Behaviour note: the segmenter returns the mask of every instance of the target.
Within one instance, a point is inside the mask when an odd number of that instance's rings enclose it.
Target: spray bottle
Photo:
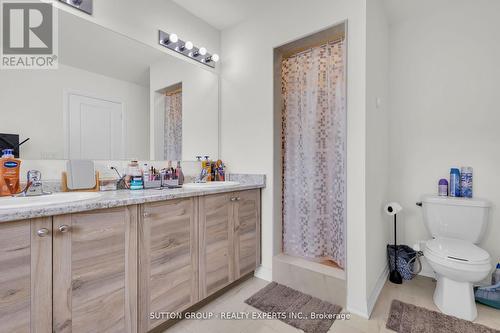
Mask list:
[[[497,264],[496,268],[492,274],[492,285],[497,285],[495,284],[500,283],[500,263],[497,263]]]

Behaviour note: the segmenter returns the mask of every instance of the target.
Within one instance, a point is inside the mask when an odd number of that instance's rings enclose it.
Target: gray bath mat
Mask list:
[[[311,312],[317,314],[330,314],[332,318],[342,310],[340,306],[331,304],[282,285],[272,282],[244,302],[266,313],[279,314],[278,319],[296,328],[301,329],[307,333],[327,333],[336,318],[309,319]],[[303,318],[293,317],[302,312]]]
[[[386,327],[400,333],[449,333],[453,332],[470,333],[500,333],[499,330],[492,329],[485,326],[460,319],[410,304],[405,303],[397,300],[393,300],[391,307],[389,316]]]

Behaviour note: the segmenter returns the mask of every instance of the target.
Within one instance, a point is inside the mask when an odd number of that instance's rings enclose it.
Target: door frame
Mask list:
[[[63,122],[64,144],[64,159],[69,159],[70,154],[69,153],[70,146],[69,143],[70,136],[69,123],[70,101],[70,96],[74,95],[89,98],[96,99],[108,102],[120,104],[121,105],[122,119],[121,125],[122,129],[122,135],[121,139],[122,143],[120,155],[120,159],[125,159],[126,135],[126,128],[127,124],[126,119],[126,106],[124,101],[118,98],[111,97],[105,97],[96,93],[81,90],[73,89],[63,89]]]

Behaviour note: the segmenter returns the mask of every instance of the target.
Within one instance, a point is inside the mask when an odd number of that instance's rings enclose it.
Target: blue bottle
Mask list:
[[[460,172],[458,168],[451,168],[450,172],[449,193],[450,197],[460,197],[461,194],[460,189]]]
[[[492,275],[492,285],[494,285],[500,283],[500,263],[498,263],[495,270]]]

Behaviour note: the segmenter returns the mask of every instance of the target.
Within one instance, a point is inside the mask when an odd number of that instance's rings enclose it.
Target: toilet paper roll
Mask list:
[[[403,209],[401,205],[399,203],[395,202],[390,202],[385,206],[384,210],[388,215],[392,216],[398,213]]]

